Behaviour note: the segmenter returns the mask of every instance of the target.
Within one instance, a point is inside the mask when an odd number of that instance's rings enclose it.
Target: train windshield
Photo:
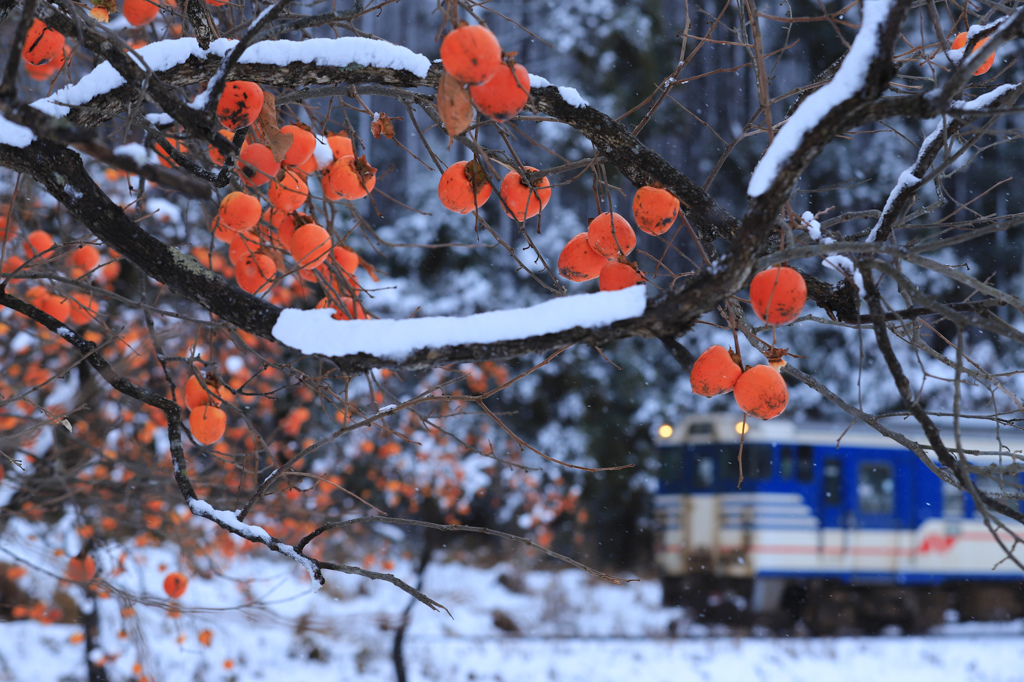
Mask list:
[[[685,478],[695,491],[727,489],[734,487],[739,480],[740,470],[740,450],[738,444],[717,445],[694,445],[686,446],[683,453]],[[745,482],[772,477],[773,469],[773,450],[770,444],[745,444],[742,453],[742,471]]]

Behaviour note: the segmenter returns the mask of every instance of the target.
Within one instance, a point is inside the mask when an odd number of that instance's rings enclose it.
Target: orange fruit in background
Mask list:
[[[66,323],[70,319],[72,310],[72,304],[69,298],[61,295],[51,294],[47,294],[36,303],[37,307],[62,323]]]
[[[97,302],[88,293],[82,292],[75,292],[70,295],[70,321],[77,325],[84,325],[94,320],[99,311]]]
[[[968,36],[967,32],[960,32],[954,39],[951,45],[952,50],[958,50],[964,48],[968,41]],[[975,76],[982,75],[990,70],[994,63],[995,53],[992,53],[989,57],[974,73]],[[977,50],[981,48],[990,38],[984,38],[971,50],[971,56]]]
[[[712,345],[702,353],[694,363],[690,375],[691,389],[695,394],[707,397],[712,397],[732,390],[743,371],[730,351],[719,345]]]
[[[275,160],[272,151],[263,144],[255,143],[247,146],[239,154],[237,171],[243,183],[250,186],[260,186],[269,182],[276,177],[280,170],[280,163]]]
[[[538,180],[531,186],[518,172],[513,170],[506,174],[501,183],[499,190],[499,195],[503,202],[503,208],[508,216],[513,219],[522,222],[539,214],[548,203],[551,196],[550,181],[546,176]],[[534,172],[539,169],[530,166],[524,166],[526,172]]]
[[[161,165],[171,168],[176,163],[172,158],[169,152],[160,144],[155,144],[154,148],[159,158]],[[172,138],[166,138],[165,141],[172,149],[184,155],[188,155],[190,153],[186,144],[180,140]]]
[[[222,409],[209,405],[203,405],[191,411],[189,418],[189,427],[195,440],[200,444],[209,445],[219,440],[223,435],[226,429],[226,414]]]
[[[281,133],[292,134],[292,142],[282,161],[283,165],[294,166],[299,166],[309,159],[313,153],[316,145],[316,140],[314,135],[310,131],[295,125],[286,125],[281,128]]]
[[[82,558],[76,557],[71,558],[68,563],[65,570],[65,577],[68,581],[75,582],[89,582],[96,576],[96,563],[93,557],[88,555]]]
[[[92,270],[98,266],[101,259],[101,254],[99,250],[96,246],[89,244],[81,246],[69,255],[69,264],[80,272],[80,274],[84,274]]]
[[[324,169],[321,176],[321,184],[326,198],[333,201],[341,199],[346,200],[354,200],[366,197],[375,185],[377,169],[370,166],[365,157],[344,156],[335,160]]]
[[[525,67],[516,63],[513,68],[503,64],[488,81],[480,85],[470,86],[470,93],[477,110],[497,121],[506,121],[517,115],[529,100],[530,87],[529,74]]]
[[[24,245],[24,251],[28,259],[47,251],[53,247],[55,243],[53,238],[47,232],[38,229],[32,231],[26,235],[26,239]]]
[[[600,214],[589,223],[588,230],[588,239],[591,246],[596,252],[608,258],[617,258],[621,255],[625,256],[632,252],[636,245],[636,237],[635,232],[627,220],[618,213],[610,212],[605,212]]]
[[[472,85],[483,83],[491,78],[502,64],[502,51],[495,34],[482,25],[464,25],[447,34],[440,45],[440,55],[443,67],[449,74],[461,83]]]
[[[275,264],[272,258],[264,254],[256,253],[244,257],[236,264],[235,273],[236,281],[241,288],[249,293],[255,294],[267,291],[274,282],[277,273]]]
[[[332,316],[333,319],[341,320],[344,319],[369,319],[361,304],[350,297],[341,297],[337,304],[324,297],[315,306],[316,309],[332,308],[336,311]]]
[[[300,268],[305,269],[315,268],[325,261],[331,250],[332,246],[331,237],[327,230],[315,223],[307,223],[296,229],[290,244],[290,252],[293,258]]]
[[[599,276],[599,290],[604,291],[614,291],[645,283],[646,279],[637,269],[629,264],[613,260],[608,260],[601,270]]]
[[[129,24],[137,27],[146,25],[154,20],[159,13],[160,9],[158,4],[149,0],[124,0],[122,8],[122,12]]]
[[[678,215],[680,208],[680,201],[667,190],[650,186],[643,186],[636,191],[633,203],[633,214],[637,225],[642,231],[655,236],[663,234],[669,230]]]
[[[561,276],[575,282],[582,282],[600,277],[602,268],[609,262],[607,258],[593,250],[588,241],[587,232],[576,234],[561,251],[558,261],[558,271]]]
[[[235,191],[228,194],[221,200],[218,211],[218,216],[223,227],[236,231],[248,230],[258,223],[262,212],[262,208],[257,197],[239,191]]]
[[[492,193],[492,187],[487,181],[482,166],[475,161],[461,161],[453,164],[442,174],[438,187],[438,195],[441,202],[447,209],[462,214],[466,214],[473,211],[483,205]]]
[[[35,18],[26,33],[25,42],[22,51],[22,57],[29,64],[35,66],[41,66],[62,56],[65,40],[63,34],[49,27],[42,20]]]
[[[218,101],[216,113],[222,125],[227,129],[234,130],[248,126],[255,122],[262,110],[264,99],[264,93],[258,84],[247,81],[228,81]]]
[[[798,318],[803,309],[807,296],[806,284],[801,274],[794,269],[782,266],[767,269],[755,275],[750,284],[750,301],[755,315],[763,322],[774,326],[787,324]]]
[[[166,576],[163,584],[163,588],[166,594],[172,599],[176,599],[182,596],[186,590],[188,585],[188,578],[183,574],[179,572],[172,572]]]
[[[738,406],[746,414],[766,420],[779,416],[785,409],[788,403],[788,389],[780,372],[767,365],[757,365],[743,372],[734,385],[734,396]]]
[[[269,200],[276,210],[286,213],[294,212],[308,199],[308,188],[306,183],[296,171],[286,170],[279,179],[272,180],[268,195]]]
[[[350,249],[339,245],[332,248],[332,256],[343,272],[354,275],[359,265],[359,257],[357,253]]]

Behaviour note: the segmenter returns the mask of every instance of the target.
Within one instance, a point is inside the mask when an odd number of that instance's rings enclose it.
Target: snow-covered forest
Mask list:
[[[0,619],[72,625],[90,679],[162,678],[146,661],[146,628],[239,603],[219,600],[212,579],[228,575],[254,605],[271,592],[254,590],[273,568],[338,597],[360,579],[379,580],[423,611],[460,609],[417,581],[431,560],[573,568],[598,580],[651,577],[651,501],[661,467],[652,436],[658,426],[698,412],[741,412],[732,395],[695,396],[689,370],[704,350],[716,343],[740,354],[740,367],[774,365],[786,382],[785,419],[868,424],[897,439],[878,419],[905,415],[929,444],[905,442],[943,480],[970,493],[990,524],[1019,541],[1019,454],[1005,450],[996,470],[958,448],[961,429],[986,429],[995,441],[1017,430],[1021,411],[1021,207],[1012,190],[1020,155],[1022,71],[1014,50],[1024,31],[1021,3],[966,0],[829,2],[557,0],[290,2],[0,1],[0,34],[11,47],[0,80],[0,265]],[[643,186],[663,190],[680,206],[667,231],[615,231],[587,281],[573,281],[563,259],[571,239],[612,211],[634,224],[635,196]],[[440,46],[462,23],[487,25],[500,45],[503,91],[457,77]],[[796,269],[807,286],[807,302],[793,323],[769,325],[751,311],[750,278],[780,264]],[[443,204],[442,173],[461,160],[475,163],[461,179],[479,193],[461,213]],[[485,97],[517,99],[523,103],[489,116]],[[597,276],[611,262],[640,287]],[[189,580],[204,585],[209,604],[187,597]],[[522,210],[506,192],[510,181],[525,197]]]

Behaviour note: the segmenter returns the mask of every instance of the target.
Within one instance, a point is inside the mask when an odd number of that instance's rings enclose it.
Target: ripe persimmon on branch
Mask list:
[[[72,525],[82,536],[81,554],[101,558],[94,581],[115,581],[116,568],[102,552],[131,538],[177,545],[183,560],[240,550],[196,531],[197,518],[298,561],[317,585],[333,570],[388,580],[431,607],[441,604],[390,573],[396,542],[366,535],[375,523],[449,531],[461,524],[508,539],[496,526],[515,522],[533,547],[566,562],[584,538],[558,539],[557,521],[585,522],[576,472],[615,472],[641,462],[625,444],[596,456],[613,438],[584,439],[588,404],[646,405],[620,416],[636,445],[652,419],[695,409],[735,409],[762,418],[795,411],[864,421],[910,448],[951,485],[969,490],[1011,559],[1019,534],[1019,454],[1000,439],[1019,424],[1019,376],[996,359],[1023,356],[1009,234],[1022,223],[999,166],[1018,137],[1019,66],[1000,49],[1024,35],[1024,11],[998,2],[980,16],[962,3],[869,0],[838,13],[779,17],[764,3],[726,3],[714,17],[690,1],[661,18],[681,22],[678,42],[661,38],[657,76],[609,77],[608,90],[565,67],[545,73],[515,16],[490,3],[445,1],[438,12],[392,0],[316,15],[300,2],[123,6],[97,1],[94,8],[27,0],[2,23],[13,49],[0,82],[2,357],[11,370],[0,386],[0,448],[7,455],[5,520]],[[991,469],[962,446],[963,429],[980,422],[1001,460]],[[799,41],[843,49],[812,60]],[[892,415],[913,417],[917,437],[890,426]],[[986,264],[990,237],[1004,272]],[[692,382],[676,382],[700,356]],[[334,540],[341,529],[364,544]],[[705,404],[677,384],[714,399]]]

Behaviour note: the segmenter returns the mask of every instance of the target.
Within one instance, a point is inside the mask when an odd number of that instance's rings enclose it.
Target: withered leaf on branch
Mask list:
[[[394,138],[395,133],[392,121],[386,113],[377,113],[371,124],[370,131],[374,138],[378,140],[382,136],[389,140]]]
[[[467,131],[473,120],[474,112],[469,90],[445,72],[441,76],[438,88],[437,101],[438,112],[449,135],[449,147],[453,138]]]
[[[278,122],[274,94],[265,91],[263,105],[258,120],[260,126],[263,132],[263,136],[266,141],[266,145],[271,151],[276,162],[280,162],[288,151],[292,143],[292,135],[281,131]]]

